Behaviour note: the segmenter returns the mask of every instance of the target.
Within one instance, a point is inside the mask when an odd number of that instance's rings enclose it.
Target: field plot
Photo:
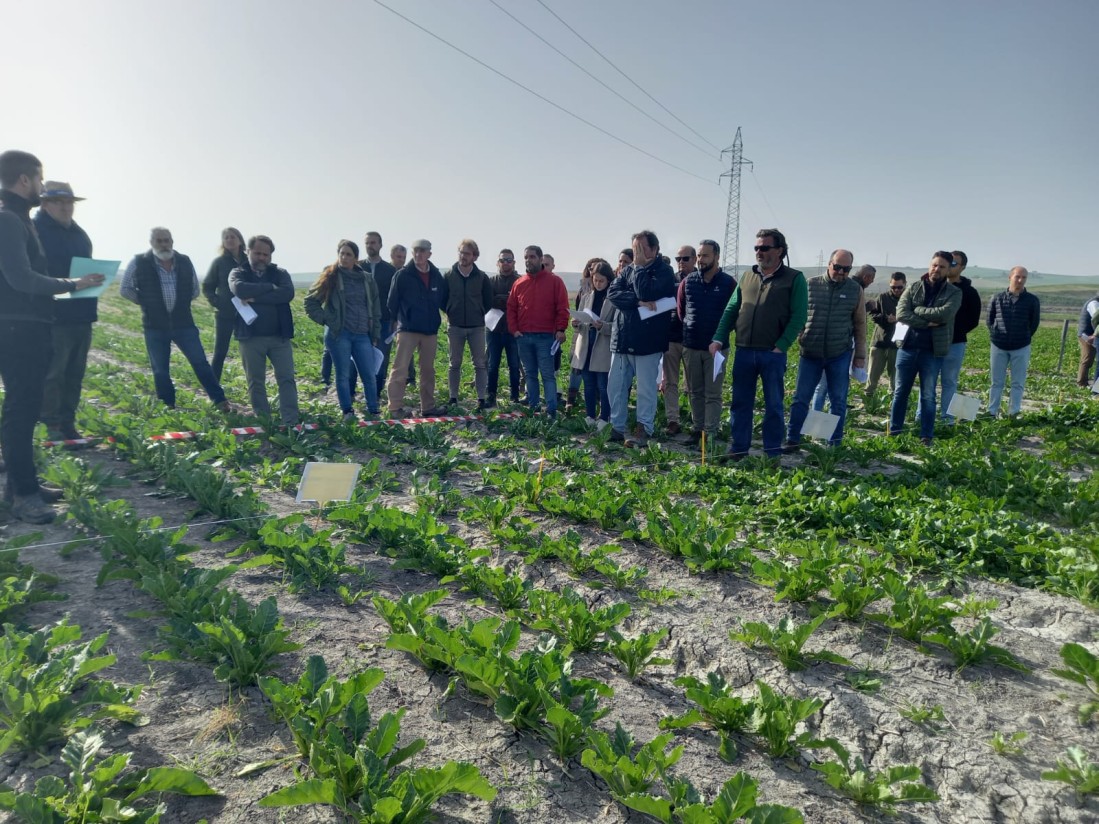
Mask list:
[[[154,401],[135,311],[116,299],[103,303],[79,427],[114,442],[75,452],[43,450],[48,477],[66,489],[69,519],[36,531],[9,523],[0,560],[0,602],[6,633],[0,655],[0,806],[33,821],[146,820],[161,803],[161,821],[568,822],[846,822],[877,820],[964,822],[1091,822],[1099,818],[1099,478],[1099,405],[1056,371],[1059,329],[1039,331],[1024,415],[943,429],[930,449],[912,437],[884,438],[882,405],[854,391],[845,447],[723,466],[670,439],[643,451],[625,451],[571,419],[500,418],[412,428],[346,425],[314,380],[321,356],[316,328],[299,318],[298,368],[304,418],[326,424],[315,432],[235,437],[227,429],[255,421],[212,412],[183,367],[176,376],[188,408],[168,412]],[[306,460],[361,463],[360,482],[352,502],[311,509],[294,503],[297,482]],[[971,343],[960,392],[987,392],[987,342]],[[243,375],[231,355],[225,377],[230,400],[244,404]],[[174,430],[199,433],[183,442],[151,439]]]

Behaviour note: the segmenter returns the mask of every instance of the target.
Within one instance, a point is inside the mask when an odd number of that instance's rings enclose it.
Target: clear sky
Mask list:
[[[523,28],[489,0],[385,0],[386,4],[566,109],[685,171],[673,169],[608,137],[474,63],[370,0],[142,0],[4,0],[0,57],[0,147],[31,150],[44,161],[46,177],[69,181],[86,199],[75,215],[92,236],[97,256],[127,258],[147,248],[148,228],[159,223],[173,229],[177,247],[205,270],[225,225],[273,236],[276,262],[293,272],[316,271],[334,260],[337,240],[378,229],[388,244],[432,239],[437,265],[450,266],[460,237],[479,241],[482,267],[492,271],[497,249],[535,243],[556,255],[559,270],[578,270],[591,255],[612,259],[638,229],[654,229],[666,254],[705,237],[724,239],[727,190],[719,186],[720,152],[743,127],[745,157],[756,163],[742,183],[741,264],[749,262],[755,229],[775,225],[788,234],[794,265],[815,265],[819,251],[848,246],[858,262],[923,267],[936,247],[965,249],[972,265],[1099,277],[1090,243],[1099,213],[1099,49],[1099,0],[675,0],[496,0],[538,35]],[[702,138],[661,110],[550,14],[552,10]],[[552,50],[550,43],[668,127],[668,131],[617,98]]]

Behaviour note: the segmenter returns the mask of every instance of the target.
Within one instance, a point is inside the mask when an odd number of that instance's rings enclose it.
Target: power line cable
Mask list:
[[[376,4],[420,30],[434,39],[454,50],[510,83],[520,88],[563,113],[575,119],[619,143],[664,165],[709,184],[713,184],[713,180],[694,173],[660,157],[626,140],[579,115],[523,84],[483,61],[379,0],[373,0]]]
[[[777,225],[780,222],[778,217],[770,203],[758,180],[753,166],[751,170],[752,178],[755,182],[765,203],[770,211]]]
[[[653,122],[690,146],[714,159],[713,153],[693,142],[674,129],[665,124],[623,95],[551,43],[541,34],[519,19],[495,0],[487,0],[494,6],[541,42],[597,83]]]
[[[721,149],[676,115],[636,82],[563,19],[542,0],[536,1],[571,32],[589,47],[601,58],[647,97],[683,126],[720,153]]]

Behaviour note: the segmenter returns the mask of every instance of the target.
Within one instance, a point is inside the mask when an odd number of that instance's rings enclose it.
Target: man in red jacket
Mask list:
[[[538,377],[541,376],[547,411],[551,418],[556,418],[557,396],[553,365],[554,350],[563,343],[569,318],[569,302],[566,288],[560,277],[543,268],[543,253],[540,247],[531,245],[525,248],[524,255],[526,274],[515,283],[507,299],[507,325],[516,342],[526,375],[528,395],[527,402],[532,412],[538,411],[540,400]]]

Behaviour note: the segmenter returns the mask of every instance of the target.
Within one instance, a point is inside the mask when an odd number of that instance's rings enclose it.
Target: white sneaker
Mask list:
[[[589,428],[596,426],[596,420],[590,416],[586,416],[584,421],[586,426]]]
[[[597,431],[602,432],[605,427],[609,425],[609,421],[600,419],[596,423],[596,427]]]

